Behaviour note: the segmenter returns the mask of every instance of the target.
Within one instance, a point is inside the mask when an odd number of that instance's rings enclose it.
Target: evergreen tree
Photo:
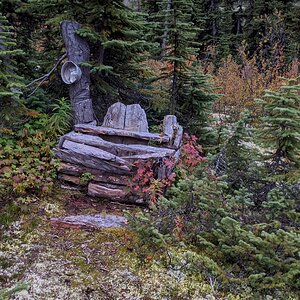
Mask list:
[[[22,56],[16,57],[19,69],[22,69],[22,76],[29,80],[37,78],[40,74],[38,67],[41,72],[45,72],[42,61],[39,59],[38,52],[36,48],[37,42],[38,37],[39,39],[39,32],[44,30],[39,25],[39,19],[29,11],[23,11],[22,8],[29,0],[0,0],[0,10],[2,15],[6,17],[10,25],[14,27],[14,35],[16,39],[16,49],[22,49],[24,53]],[[42,57],[45,62],[45,57]],[[50,58],[49,57],[50,63],[52,63]]]
[[[237,54],[237,50],[242,40],[243,27],[244,21],[244,1],[222,0],[195,0],[195,8],[194,19],[195,23],[203,29],[197,36],[197,40],[201,45],[199,55],[200,59],[212,60],[215,65],[218,66],[219,62],[230,54],[235,55]],[[209,57],[210,54],[208,50],[213,47],[216,55],[213,57]]]
[[[207,55],[207,51],[210,46],[216,47],[218,45],[219,25],[221,18],[220,4],[220,0],[194,0],[194,8],[193,21],[195,25],[202,29],[202,30],[197,33],[196,40],[200,44],[198,56],[202,59],[211,59]]]
[[[264,0],[250,0],[245,2],[244,18],[245,22],[243,30],[243,39],[247,42],[249,51],[252,56],[259,51],[263,52],[265,58],[269,58],[273,55],[272,50],[276,52],[280,49],[286,53],[291,51],[292,43],[295,44],[294,34],[297,34],[296,31],[291,30],[297,23],[295,16],[297,16],[294,4],[298,1],[292,0],[283,1],[275,0],[268,1]],[[288,29],[285,22],[289,20],[289,27]]]
[[[200,2],[201,8],[203,12],[208,12],[205,14],[207,23],[208,26],[204,28],[206,28],[208,41],[211,41],[212,44],[216,44],[219,31],[220,11],[220,0],[206,0],[202,1],[197,1],[195,2]]]
[[[289,39],[287,47],[287,53],[289,58],[292,59],[296,59],[299,57],[300,53],[300,35],[298,23],[300,18],[300,2],[297,0],[293,1],[290,2],[289,8],[286,14],[285,20],[285,24],[288,35],[288,39]]]
[[[225,175],[228,186],[228,190],[231,192],[245,188],[249,190],[255,190],[255,183],[258,181],[261,174],[257,161],[259,161],[259,157],[251,136],[251,130],[249,126],[250,120],[250,115],[248,110],[241,115],[240,119],[236,122],[231,130],[227,134],[227,138],[220,151],[215,157],[214,162],[215,171],[218,176]]]
[[[207,78],[201,71],[196,58],[199,44],[194,41],[196,35],[199,30],[192,21],[193,11],[193,1],[173,0],[164,0],[158,2],[159,6],[159,11],[155,12],[151,15],[153,22],[152,26],[153,30],[153,39],[158,42],[159,46],[154,53],[154,58],[163,62],[165,66],[161,70],[161,74],[155,79],[164,80],[168,82],[167,90],[169,95],[169,105],[166,110],[169,113],[179,116],[180,121],[188,128],[194,132],[198,130],[198,133],[203,134],[201,138],[205,140],[203,132],[207,126],[210,110],[215,97],[212,91],[212,87]]]
[[[269,166],[273,174],[284,173],[294,166],[299,166],[300,160],[299,154],[300,152],[300,111],[299,106],[300,102],[300,98],[299,94],[300,86],[294,84],[294,81],[290,81],[290,85],[282,86],[280,92],[267,91],[264,97],[267,100],[260,100],[259,103],[262,104],[265,114],[261,119],[262,124],[258,130],[258,135],[262,143],[266,148],[270,149],[269,154],[266,158],[270,160]]]
[[[23,85],[22,82],[22,78],[16,74],[17,69],[15,59],[18,56],[22,54],[22,50],[15,49],[16,44],[12,30],[14,29],[9,25],[7,20],[4,16],[0,15],[0,126],[8,125],[12,125],[12,121],[20,112],[22,107],[21,102],[21,97],[22,93],[20,90]]]
[[[270,58],[278,49],[282,50],[290,56],[294,57],[299,54],[299,37],[297,29],[296,31],[298,17],[300,12],[296,5],[297,1],[293,0],[282,1],[278,0],[267,1],[265,0],[240,0],[236,1],[232,0],[194,0],[195,12],[194,21],[196,25],[204,29],[197,36],[197,41],[201,43],[199,55],[201,59],[212,59],[217,66],[221,59],[226,57],[230,54],[236,57],[239,46],[243,40],[247,43],[250,55],[253,55],[260,51],[263,53],[265,58]],[[216,52],[215,57],[209,57],[207,50],[213,46]]]
[[[143,35],[144,26],[141,16],[127,7],[121,0],[110,1],[106,0],[99,1],[93,0],[82,2],[66,0],[58,2],[54,0],[32,0],[26,6],[26,10],[31,12],[42,20],[41,26],[47,26],[51,29],[53,41],[50,43],[57,49],[62,50],[63,46],[63,42],[59,32],[59,23],[63,20],[74,20],[80,23],[82,27],[78,32],[79,35],[88,40],[91,50],[91,61],[85,64],[90,67],[92,78],[92,90],[95,107],[98,108],[98,112],[104,113],[109,105],[116,100],[120,100],[126,103],[135,102],[140,102],[142,97],[138,90],[140,81],[138,80],[143,72],[139,63],[143,52],[148,49],[151,45],[144,40]],[[44,49],[47,51],[47,44]]]

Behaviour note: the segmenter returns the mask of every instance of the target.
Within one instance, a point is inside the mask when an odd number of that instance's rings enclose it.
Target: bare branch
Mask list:
[[[33,85],[34,83],[39,82],[35,89],[25,98],[28,98],[33,95],[36,91],[42,84],[43,82],[49,78],[52,73],[56,70],[59,65],[67,56],[67,54],[66,53],[61,56],[53,67],[48,73],[42,76],[41,77],[34,80],[24,87],[27,88]]]

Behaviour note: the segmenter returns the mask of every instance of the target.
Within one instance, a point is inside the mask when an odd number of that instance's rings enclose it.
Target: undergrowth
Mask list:
[[[56,142],[60,134],[69,129],[70,125],[70,109],[65,99],[61,99],[53,109],[53,113],[50,115],[35,113],[31,113],[29,121],[15,130],[7,128],[2,128],[0,132],[0,197],[11,194],[20,195],[46,193],[50,191],[56,174],[55,168],[56,164],[52,154],[52,149]]]
[[[258,153],[256,135],[249,133],[248,117],[246,115],[229,129],[229,135],[218,152],[209,159],[204,157],[200,147],[196,143],[196,138],[186,140],[182,150],[181,160],[176,169],[176,180],[165,196],[158,198],[156,203],[148,211],[129,217],[131,227],[138,233],[137,251],[142,261],[158,255],[166,264],[188,276],[200,273],[210,283],[217,296],[223,292],[229,292],[237,294],[246,293],[250,299],[268,298],[273,299],[297,299],[300,286],[300,271],[299,249],[300,245],[299,224],[299,181],[296,177],[299,154],[299,136],[297,136],[299,116],[297,87],[290,86],[275,95],[267,93],[266,97],[272,98],[261,104],[271,103],[272,107],[287,104],[294,107],[289,112],[297,122],[292,121],[293,126],[283,126],[285,109],[276,110],[276,114],[269,114],[267,118],[262,119],[257,131],[264,133],[267,126],[273,126],[261,145],[263,154]],[[275,134],[280,141],[283,137],[284,143],[273,143],[272,155],[263,155],[270,151],[270,142]],[[282,147],[283,144],[289,145],[293,142],[294,147]],[[280,160],[281,164],[273,164]]]

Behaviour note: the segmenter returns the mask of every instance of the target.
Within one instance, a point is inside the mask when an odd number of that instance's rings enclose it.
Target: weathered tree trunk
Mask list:
[[[211,35],[213,36],[213,40],[215,43],[215,38],[217,34],[217,23],[218,25],[217,20],[217,18],[215,17],[213,17],[211,21],[212,23],[212,28]],[[216,12],[218,8],[218,1],[214,0],[211,0],[210,5],[210,11],[214,13],[216,13]]]
[[[79,215],[71,216],[56,218],[51,218],[50,221],[53,226],[61,228],[102,228],[125,227],[127,223],[127,219],[122,216],[113,215],[109,214],[96,214],[94,215]]]
[[[94,115],[92,105],[92,101],[90,97],[90,73],[88,67],[80,67],[82,71],[82,76],[79,80],[74,83],[70,85],[70,89],[69,93],[74,117],[74,124],[90,123],[90,122],[94,121]],[[90,55],[90,51],[88,43],[83,39],[76,34],[76,31],[80,28],[80,24],[74,21],[61,21],[61,32],[64,40],[67,53],[69,60],[78,65],[80,65],[80,63],[89,61]]]

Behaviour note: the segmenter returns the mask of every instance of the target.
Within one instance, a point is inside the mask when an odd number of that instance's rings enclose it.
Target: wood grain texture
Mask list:
[[[63,228],[105,228],[123,227],[127,225],[127,220],[125,217],[116,215],[108,214],[95,214],[93,215],[80,215],[70,216],[55,218],[51,218],[50,221],[53,226]]]
[[[131,174],[131,168],[125,165],[119,165],[112,162],[97,158],[97,157],[86,155],[82,153],[73,151],[74,150],[63,149],[59,149],[55,148],[54,151],[55,155],[64,162],[82,166],[93,169],[110,173],[123,175],[126,174]]]
[[[145,145],[135,144],[118,144],[107,141],[98,136],[89,135],[75,132],[71,132],[63,136],[64,141],[67,140],[87,145],[93,146],[121,157],[126,156],[143,154],[154,153],[159,152],[166,153],[166,155],[170,155],[174,154],[174,150],[168,148],[160,147],[154,147]],[[60,143],[62,147],[63,143]]]
[[[143,140],[152,141],[156,142],[160,144],[164,143],[168,143],[171,139],[167,136],[154,133],[140,132],[136,132],[124,130],[108,128],[100,126],[94,126],[86,124],[78,124],[76,125],[75,126],[75,131],[94,135],[118,136],[125,137],[130,137]]]
[[[126,110],[125,122],[124,129],[125,130],[137,132],[149,132],[148,128],[148,124],[146,114],[139,104],[130,104],[132,105],[127,105]]]
[[[117,201],[124,201],[126,197],[129,193],[130,192],[128,188],[126,187],[114,186],[110,185],[106,185],[92,182],[90,182],[88,186],[88,195],[96,197],[111,199]]]
[[[125,105],[120,102],[116,102],[118,103],[115,103],[109,107],[104,119],[102,126],[105,127],[113,128],[118,129],[124,129],[125,123],[126,109],[126,105]]]
[[[75,32],[81,27],[80,24],[74,21],[62,21],[60,25],[61,31],[64,41],[67,54],[69,60],[76,64],[81,68],[82,74],[81,78],[76,82],[70,85],[69,91],[74,118],[74,124],[84,123],[88,123],[94,121],[94,115],[92,105],[92,101],[90,97],[90,72],[88,68],[80,66],[80,63],[84,62],[88,62],[90,58],[90,50],[87,41],[78,36]]]
[[[177,124],[173,139],[173,144],[174,148],[178,149],[178,147],[179,149],[182,143],[183,133],[183,127]]]
[[[92,174],[92,180],[94,181],[106,183],[112,183],[118,185],[125,185],[125,186],[129,185],[132,178],[133,174],[131,175],[125,176],[127,175],[114,174],[101,171],[101,170],[89,168],[82,166],[69,163],[61,162],[58,169],[58,172],[63,175],[69,175],[73,177],[78,178],[84,173],[88,173]],[[62,179],[63,179],[67,177],[62,177]]]
[[[60,173],[58,176],[58,179],[64,182],[70,183],[75,185],[80,186],[84,185],[80,178],[80,177],[72,175],[64,174]]]
[[[163,158],[167,157],[166,153],[162,152],[158,152],[154,153],[150,153],[141,155],[135,155],[123,157],[121,158],[123,159],[130,163],[133,163],[137,161],[142,160],[156,159]],[[175,154],[175,149],[174,152],[173,154]],[[171,157],[172,157],[172,155],[168,156]]]
[[[129,164],[123,159],[106,151],[102,150],[98,148],[87,145],[82,144],[67,140],[65,140],[62,146],[63,149],[71,150],[71,151],[87,156],[96,158],[102,160],[111,162],[115,165],[120,166],[125,166],[129,167]]]
[[[177,120],[176,116],[172,115],[167,115],[164,117],[163,126],[163,133],[168,136],[169,136],[170,140],[173,138],[174,129],[173,126],[176,125],[177,125]]]

